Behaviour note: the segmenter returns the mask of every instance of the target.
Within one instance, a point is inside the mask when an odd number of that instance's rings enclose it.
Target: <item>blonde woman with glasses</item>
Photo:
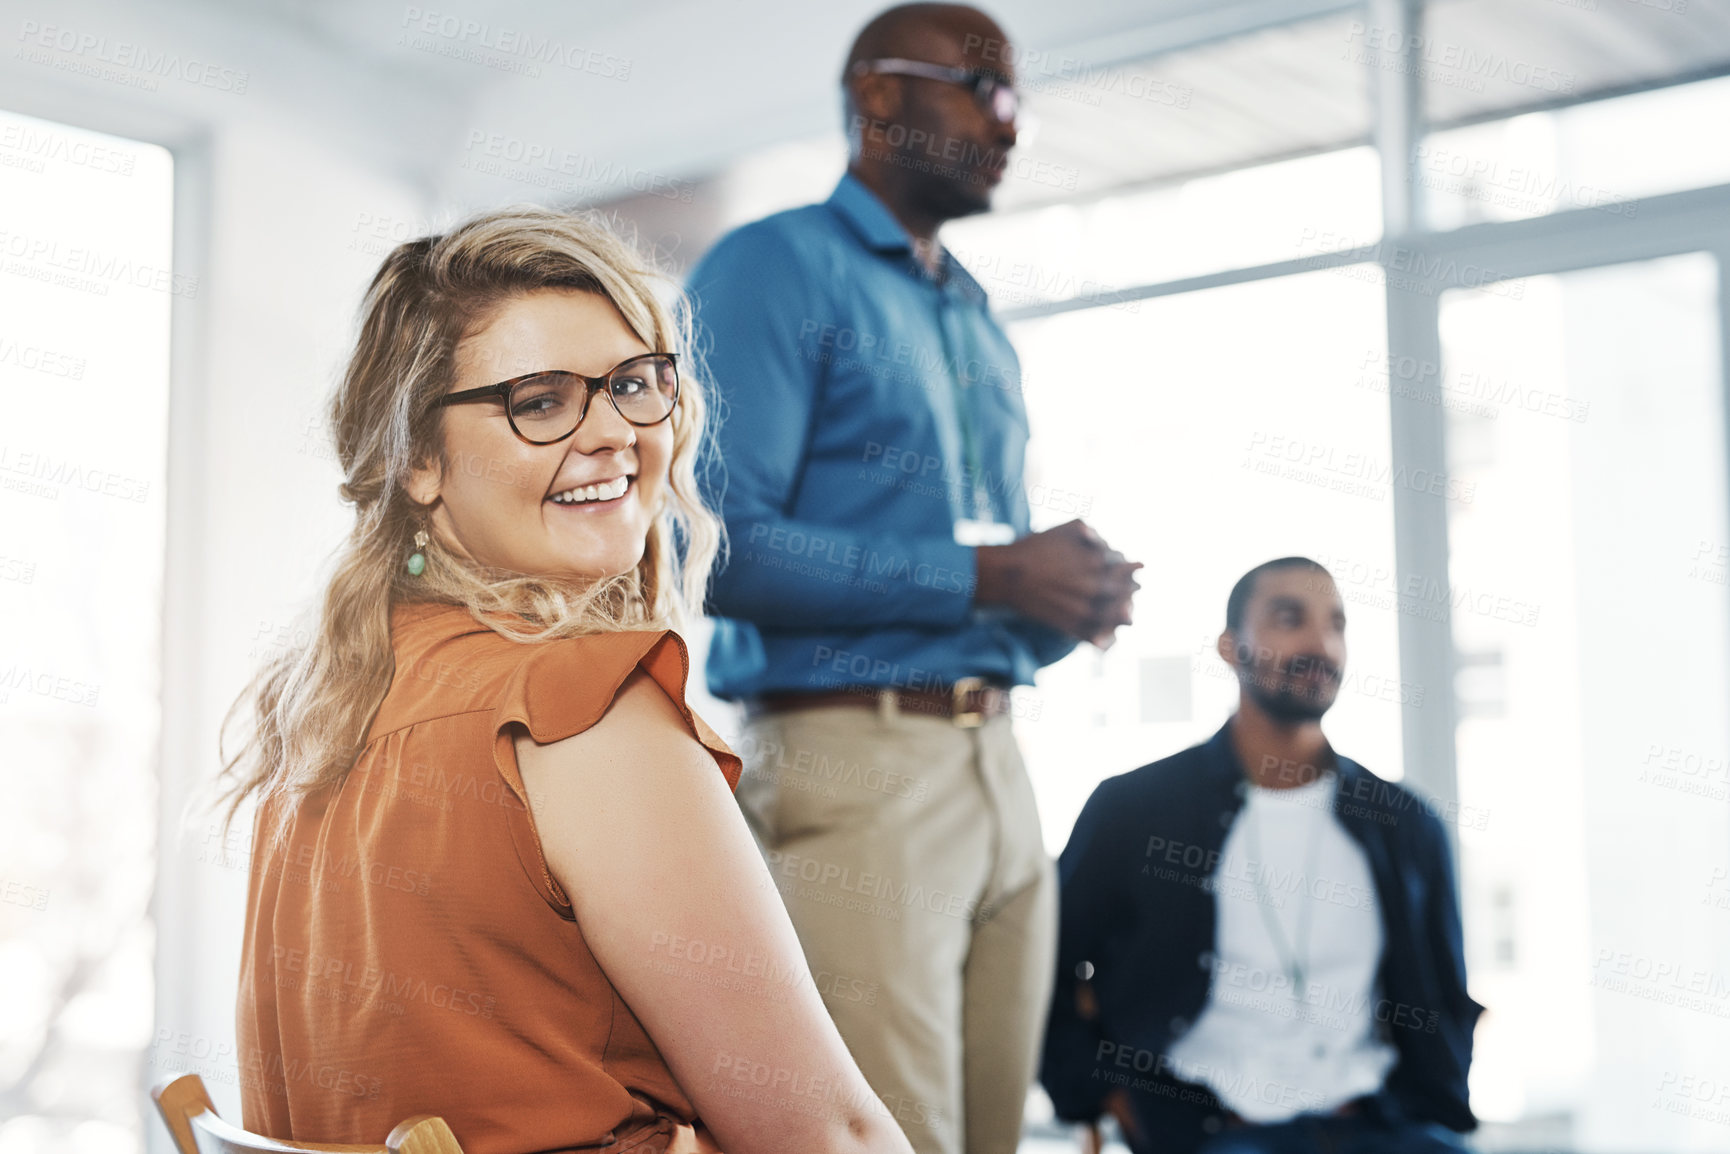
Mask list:
[[[625,243],[583,217],[524,208],[490,214],[394,250],[368,289],[357,346],[330,408],[344,496],[356,513],[306,646],[269,665],[240,704],[250,724],[243,748],[226,763],[234,806],[257,805],[237,1022],[245,1126],[285,1140],[374,1142],[406,1115],[443,1114],[470,1154],[552,1151],[909,1152],[889,1111],[873,1096],[829,1019],[779,897],[731,796],[740,761],[683,701],[689,659],[676,627],[698,611],[720,533],[698,496],[693,466],[706,429],[703,393],[683,359],[685,315],[658,300],[652,274]]]

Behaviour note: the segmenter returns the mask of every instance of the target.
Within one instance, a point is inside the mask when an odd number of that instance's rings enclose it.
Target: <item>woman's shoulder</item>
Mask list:
[[[491,711],[500,725],[517,720],[539,741],[556,740],[590,727],[603,716],[631,672],[642,667],[682,709],[690,659],[683,639],[670,628],[612,631],[540,641],[524,641],[505,635],[476,617],[465,605],[413,601],[395,606],[391,612],[392,645],[396,668],[392,686],[371,733],[375,737],[411,724],[450,715]]]

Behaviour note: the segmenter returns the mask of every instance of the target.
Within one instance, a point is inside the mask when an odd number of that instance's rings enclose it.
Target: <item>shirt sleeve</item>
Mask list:
[[[1106,1084],[1094,1078],[1103,1031],[1097,1017],[1083,1017],[1077,996],[1081,980],[1078,968],[1089,961],[1097,965],[1097,948],[1112,912],[1117,886],[1111,869],[1113,832],[1110,826],[1112,783],[1108,781],[1096,789],[1078,818],[1058,862],[1060,919],[1055,984],[1049,1012],[1039,1079],[1052,1100],[1057,1117],[1067,1121],[1092,1122],[1102,1113]]]
[[[506,681],[491,719],[495,767],[520,804],[502,807],[523,869],[544,900],[565,915],[572,905],[548,869],[516,757],[514,728],[521,726],[537,744],[548,744],[584,732],[602,719],[630,674],[639,669],[652,678],[678,709],[692,735],[706,748],[731,790],[737,788],[743,762],[685,701],[690,659],[682,636],[670,630],[617,632],[561,639],[541,644],[519,663]]]
[[[1425,938],[1435,951],[1444,1004],[1435,1019],[1443,1044],[1434,1050],[1444,1066],[1435,1084],[1432,1105],[1436,1120],[1456,1131],[1474,1130],[1478,1122],[1470,1108],[1467,1082],[1472,1053],[1474,1028],[1484,1008],[1469,995],[1463,945],[1463,931],[1451,850],[1445,829],[1440,821],[1425,814],[1431,863],[1426,871],[1430,892]]]
[[[819,261],[775,227],[759,223],[740,229],[719,243],[693,273],[689,287],[708,371],[720,401],[711,458],[703,469],[707,499],[720,513],[729,537],[729,555],[711,585],[710,610],[768,628],[953,627],[967,622],[976,585],[975,550],[944,537],[801,520],[792,514],[815,423],[819,420],[827,366],[818,335],[840,322]]]

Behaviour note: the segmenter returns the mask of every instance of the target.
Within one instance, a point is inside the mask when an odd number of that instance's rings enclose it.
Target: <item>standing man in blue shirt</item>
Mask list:
[[[937,241],[943,222],[987,210],[1016,138],[1011,46],[992,19],[965,5],[910,4],[872,19],[851,48],[842,78],[851,150],[849,170],[827,202],[759,220],[725,237],[693,272],[690,285],[722,413],[712,494],[727,525],[732,552],[711,593],[717,623],[708,672],[712,692],[748,703],[740,802],[762,844],[827,1003],[861,1068],[921,1154],[1004,1154],[1016,1148],[1051,983],[1055,889],[1032,792],[1008,719],[1009,691],[1086,638],[1103,647],[1128,620],[1137,564],[1123,560],[1080,520],[1032,534],[1022,472],[1028,432],[1017,359],[977,283]]]

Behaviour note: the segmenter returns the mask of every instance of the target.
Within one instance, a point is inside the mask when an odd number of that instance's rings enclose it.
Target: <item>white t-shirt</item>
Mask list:
[[[1248,785],[1245,803],[1227,836],[1214,880],[1217,917],[1216,949],[1208,1001],[1196,1024],[1169,1049],[1168,1057],[1177,1078],[1208,1086],[1228,1109],[1254,1123],[1275,1123],[1309,1111],[1327,1112],[1352,1099],[1379,1091],[1398,1056],[1393,1046],[1376,1035],[1377,978],[1384,938],[1367,858],[1332,814],[1336,776],[1330,771],[1308,785],[1276,791]]]

